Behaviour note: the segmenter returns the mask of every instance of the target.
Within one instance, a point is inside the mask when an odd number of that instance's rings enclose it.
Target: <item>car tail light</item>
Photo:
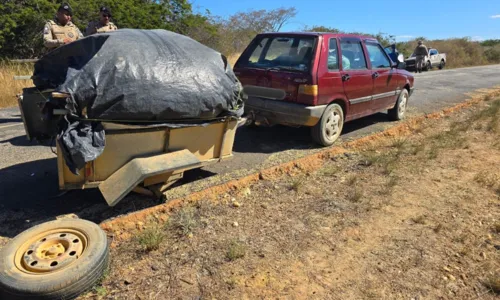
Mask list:
[[[318,94],[318,85],[307,85],[301,84],[303,85],[299,85],[299,89],[298,90],[299,96],[302,95],[315,96],[315,98]]]
[[[298,91],[297,102],[300,103],[309,105],[313,105],[317,102],[318,92],[318,85],[312,85],[302,84],[298,86]]]

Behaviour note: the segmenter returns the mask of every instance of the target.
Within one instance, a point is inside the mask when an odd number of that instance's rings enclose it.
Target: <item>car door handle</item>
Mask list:
[[[345,81],[343,82],[348,81],[351,79],[351,78],[349,74],[346,74],[342,76],[342,81]]]
[[[372,76],[374,79],[379,77],[379,73],[377,72],[376,72],[372,74]]]

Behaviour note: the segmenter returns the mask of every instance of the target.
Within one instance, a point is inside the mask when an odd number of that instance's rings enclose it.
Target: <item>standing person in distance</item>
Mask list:
[[[416,62],[416,68],[415,72],[421,73],[424,65],[425,63],[425,59],[429,54],[427,47],[425,46],[421,40],[418,41],[418,46],[416,47],[414,51]]]

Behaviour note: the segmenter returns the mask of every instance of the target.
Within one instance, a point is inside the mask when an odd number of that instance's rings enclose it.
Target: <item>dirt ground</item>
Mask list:
[[[152,216],[148,222],[137,222],[137,229],[130,240],[113,243],[111,270],[100,285],[80,299],[392,299],[498,299],[500,285],[500,99],[487,101],[439,120],[430,119],[412,129],[412,134],[406,137],[388,137],[375,141],[365,149],[335,156],[315,172],[304,172],[297,168],[277,181],[262,180],[238,193],[222,195],[217,201],[203,201],[176,209],[165,223]]]

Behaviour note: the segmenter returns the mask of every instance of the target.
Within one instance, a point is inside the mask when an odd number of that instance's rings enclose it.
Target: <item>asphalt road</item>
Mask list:
[[[18,108],[0,109],[0,236],[10,236],[33,224],[62,214],[75,213],[82,217],[96,221],[100,221],[127,212],[154,205],[155,202],[144,197],[129,197],[114,208],[108,208],[97,190],[71,191],[62,195],[57,186],[57,173],[55,157],[49,146],[40,145],[27,141]],[[306,154],[318,148],[310,140],[308,128],[292,128],[276,126],[271,128],[239,128],[234,147],[234,159],[196,171],[187,173],[184,182],[201,180],[207,177],[236,173],[251,169],[255,169],[280,157],[290,157]],[[415,75],[415,85],[416,89],[409,102],[409,115],[415,115],[433,112],[463,101],[467,98],[465,94],[481,88],[490,88],[500,84],[500,65],[428,72]],[[346,124],[341,139],[354,139],[386,128],[394,123],[388,122],[385,114],[379,114],[351,122]]]

